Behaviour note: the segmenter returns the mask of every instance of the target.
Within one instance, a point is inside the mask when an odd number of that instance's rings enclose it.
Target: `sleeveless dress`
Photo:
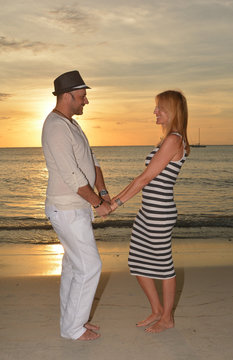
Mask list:
[[[171,243],[172,231],[177,219],[177,211],[173,196],[173,188],[181,168],[186,158],[185,145],[183,141],[184,150],[183,157],[178,161],[170,161],[164,170],[147,184],[142,191],[142,205],[135,219],[132,230],[128,263],[132,275],[136,275],[158,279],[167,279],[175,277],[175,273],[172,256]],[[146,157],[145,165],[148,166],[155,153],[160,149],[157,147]],[[172,133],[180,136],[178,133]]]

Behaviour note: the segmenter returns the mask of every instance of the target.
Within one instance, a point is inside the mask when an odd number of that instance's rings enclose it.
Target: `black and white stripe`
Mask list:
[[[177,213],[176,206],[174,202],[173,189],[177,177],[186,158],[185,153],[180,161],[171,161],[161,173],[142,189],[142,206],[137,215],[133,226],[131,238],[129,257],[128,262],[131,274],[153,278],[162,279],[167,279],[175,276],[175,272],[172,257],[171,243],[172,231],[177,219]],[[145,164],[148,165],[159,148],[156,148],[147,156]]]

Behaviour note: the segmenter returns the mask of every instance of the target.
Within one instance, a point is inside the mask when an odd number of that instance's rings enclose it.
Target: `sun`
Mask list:
[[[50,99],[52,100],[48,100],[42,101],[39,105],[38,109],[38,113],[44,120],[48,114],[54,109],[56,102],[54,99]]]
[[[43,125],[44,122],[49,113],[54,109],[56,103],[54,99],[49,100],[45,99],[47,100],[42,100],[39,102],[35,104],[34,110],[35,116],[37,120],[35,125],[37,129],[42,129]]]

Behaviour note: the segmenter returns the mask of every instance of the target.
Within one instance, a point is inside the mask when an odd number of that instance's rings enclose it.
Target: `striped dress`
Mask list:
[[[168,279],[174,277],[175,273],[172,256],[171,243],[172,231],[177,219],[177,211],[173,196],[173,188],[181,168],[186,158],[185,149],[182,159],[178,161],[170,161],[166,168],[148,184],[143,188],[142,195],[142,205],[138,213],[134,222],[132,231],[128,264],[132,275],[136,275],[159,279]],[[147,157],[145,163],[147,167],[154,155],[160,149],[157,146]]]

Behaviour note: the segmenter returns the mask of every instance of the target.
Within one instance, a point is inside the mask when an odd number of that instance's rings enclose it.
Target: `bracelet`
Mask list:
[[[99,193],[100,198],[101,197],[104,196],[108,194],[108,191],[106,189],[102,189]]]
[[[116,202],[118,206],[120,206],[124,204],[118,197],[115,201]]]
[[[95,209],[99,208],[103,203],[104,201],[105,200],[101,199],[99,204],[95,206],[92,207]]]

